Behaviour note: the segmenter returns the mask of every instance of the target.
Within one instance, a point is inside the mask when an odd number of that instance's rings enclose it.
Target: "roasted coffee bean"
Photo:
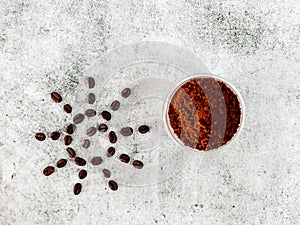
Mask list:
[[[82,179],[86,178],[87,174],[87,171],[85,170],[80,170],[78,174],[78,176],[81,180]]]
[[[130,88],[126,88],[122,90],[121,95],[123,98],[127,98],[131,93],[131,89]]]
[[[75,164],[77,164],[79,166],[85,166],[86,165],[86,161],[82,158],[80,157],[76,157],[75,160]]]
[[[105,178],[109,178],[111,176],[111,172],[107,169],[103,169],[102,171],[103,175]]]
[[[111,113],[107,111],[103,111],[101,114],[103,118],[104,119],[108,121],[111,120]]]
[[[95,81],[93,77],[88,77],[87,82],[88,82],[88,86],[90,89],[94,88],[95,84]]]
[[[149,126],[145,125],[143,125],[139,127],[138,130],[141,134],[145,134],[145,133],[149,132],[150,129]]]
[[[109,141],[112,143],[116,143],[117,141],[117,137],[115,132],[114,131],[110,131],[109,134]]]
[[[62,168],[63,167],[67,164],[67,160],[65,159],[61,159],[57,161],[56,165],[58,168]]]
[[[72,143],[72,137],[68,135],[67,134],[64,138],[64,144],[68,146],[69,145]]]
[[[129,136],[133,134],[133,129],[130,127],[125,127],[121,129],[120,132],[123,136]]]
[[[98,126],[98,130],[101,132],[105,132],[109,129],[108,128],[106,124],[101,124]]]
[[[143,167],[143,162],[142,162],[138,160],[134,160],[132,163],[133,167],[137,168],[138,169],[142,169]]]
[[[119,160],[124,163],[128,163],[130,161],[130,157],[128,155],[123,153],[123,155],[122,153],[119,157]]]
[[[106,153],[107,157],[112,157],[115,153],[115,148],[114,147],[110,147],[108,148]]]
[[[37,133],[36,132],[35,137],[38,141],[44,141],[46,139],[46,135],[43,133]]]
[[[88,117],[92,117],[96,115],[96,111],[92,109],[89,109],[85,111],[85,115]]]
[[[103,162],[102,158],[98,156],[99,157],[93,157],[91,160],[92,165],[99,165]]]
[[[52,166],[46,166],[48,167],[44,168],[43,173],[46,177],[47,176],[51,175],[54,171],[54,167]]]
[[[81,194],[80,193],[82,189],[82,185],[80,183],[76,183],[74,186],[73,191],[75,195]]]
[[[66,132],[69,134],[73,134],[76,128],[77,127],[73,124],[69,124],[66,129]]]
[[[110,107],[113,111],[117,111],[120,107],[120,102],[117,100],[116,100],[112,102],[110,106]]]
[[[84,115],[80,113],[76,115],[73,117],[73,120],[74,124],[78,124],[82,122],[84,119]]]
[[[93,104],[95,101],[95,95],[93,93],[89,93],[87,97],[87,101],[89,104]]]
[[[60,133],[55,131],[54,133],[53,131],[50,135],[50,136],[52,140],[56,140],[59,139],[60,135]]]
[[[118,185],[114,180],[110,180],[108,183],[110,189],[114,191],[116,191],[118,189]]]
[[[65,112],[68,113],[72,113],[72,106],[68,104],[65,104],[64,107],[63,107]]]
[[[95,127],[91,127],[87,129],[87,135],[91,137],[92,136],[97,132],[97,129]]]
[[[56,103],[60,103],[62,100],[62,98],[60,94],[56,92],[52,92],[51,95],[51,99]]]
[[[84,148],[89,148],[90,144],[90,141],[88,139],[84,139],[82,145]]]
[[[70,158],[74,158],[76,155],[75,151],[73,151],[75,150],[71,148],[67,148],[66,150],[68,154],[68,155]]]

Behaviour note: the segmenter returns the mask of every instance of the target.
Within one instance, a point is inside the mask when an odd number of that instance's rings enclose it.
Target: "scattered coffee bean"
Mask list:
[[[87,101],[89,104],[93,104],[95,101],[95,95],[93,93],[89,93],[87,97]]]
[[[65,104],[64,107],[63,107],[65,112],[68,113],[72,113],[72,106],[68,104]]]
[[[108,183],[110,189],[114,191],[116,191],[118,189],[118,185],[114,180],[110,180]]]
[[[115,132],[114,131],[110,131],[109,134],[109,141],[112,143],[116,143],[117,141],[117,137]]]
[[[115,148],[114,147],[110,147],[108,148],[106,153],[107,157],[112,157],[115,153]]]
[[[38,141],[44,141],[46,139],[46,135],[43,133],[37,133],[36,132],[35,137]]]
[[[139,127],[138,130],[141,134],[145,134],[145,133],[149,132],[150,129],[149,126],[145,125],[143,125]]]
[[[73,134],[76,128],[77,127],[73,124],[69,124],[66,129],[66,132],[69,134]]]
[[[128,155],[123,153],[123,155],[122,153],[119,157],[119,160],[124,163],[128,163],[130,161],[130,157]]]
[[[120,102],[117,100],[116,100],[112,102],[110,106],[110,107],[113,111],[117,111],[120,107]]]
[[[143,162],[142,162],[138,160],[135,160],[132,162],[133,166],[134,167],[138,169],[142,169],[143,167]]]
[[[84,139],[82,145],[84,148],[89,148],[90,144],[90,141],[88,139]]]
[[[74,186],[73,191],[75,195],[81,194],[80,193],[82,189],[82,185],[80,183],[76,183]]]
[[[67,134],[64,138],[64,144],[68,146],[69,145],[72,143],[72,137],[68,135]]]
[[[96,115],[96,111],[92,109],[89,109],[85,111],[85,115],[88,117],[92,117]]]
[[[56,103],[60,103],[62,100],[62,98],[60,94],[56,92],[52,92],[51,95],[51,99]]]
[[[127,98],[131,93],[131,89],[130,88],[126,88],[122,90],[121,95],[123,98]]]
[[[84,119],[84,115],[80,113],[76,115],[73,117],[73,120],[74,124],[78,124],[82,122]]]
[[[57,161],[56,165],[58,168],[62,168],[63,167],[67,164],[67,160],[65,159],[61,159]]]
[[[130,127],[125,127],[121,129],[120,132],[123,136],[129,136],[133,134],[133,129]]]
[[[87,129],[87,135],[91,137],[92,136],[97,132],[97,129],[95,127],[91,127]]]
[[[79,166],[85,166],[86,165],[86,161],[82,158],[80,157],[76,157],[75,160],[75,164],[77,164]]]
[[[94,88],[95,84],[95,81],[93,77],[88,77],[87,82],[88,80],[88,86],[90,89]]]
[[[107,169],[103,169],[102,171],[103,175],[105,178],[109,178],[111,176],[111,172]]]
[[[109,129],[108,128],[106,124],[101,124],[98,126],[98,130],[101,132],[105,132]]]
[[[43,173],[46,177],[47,176],[51,175],[54,171],[54,167],[52,166],[46,166],[48,167],[44,168]]]
[[[81,180],[82,179],[86,178],[87,174],[87,171],[85,170],[80,170],[78,174],[78,176]]]
[[[91,160],[92,165],[100,165],[103,161],[101,157],[93,157]]]
[[[111,113],[107,111],[103,111],[101,114],[103,118],[104,119],[108,121],[111,120]]]
[[[74,158],[76,155],[75,151],[73,151],[75,150],[71,148],[67,148],[66,150],[68,154],[68,155],[70,158]]]
[[[53,131],[50,135],[50,136],[52,140],[56,140],[59,139],[60,135],[60,133],[55,131],[54,133]]]

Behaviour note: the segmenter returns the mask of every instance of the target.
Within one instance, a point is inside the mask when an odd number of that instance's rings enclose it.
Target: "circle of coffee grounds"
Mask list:
[[[72,137],[68,135],[67,134],[64,138],[64,144],[68,146],[69,145],[72,143]]]
[[[115,153],[115,148],[113,147],[109,147],[106,152],[107,157],[112,157]]]
[[[94,166],[99,165],[103,162],[103,161],[101,157],[97,156],[98,157],[93,157],[91,160],[92,165],[96,165]]]
[[[103,118],[104,119],[108,121],[111,120],[111,113],[107,111],[103,111],[101,114]]]
[[[89,137],[90,135],[90,137],[94,135],[97,131],[98,130],[94,127],[90,127],[86,130],[88,131],[86,132]]]
[[[106,132],[108,130],[108,126],[105,124],[101,124],[98,126],[98,130],[101,132]]]
[[[73,150],[75,149],[69,148],[66,149],[68,155],[70,158],[74,158],[76,155],[75,151]]]
[[[112,102],[110,106],[110,107],[113,111],[117,111],[120,107],[120,102],[117,100],[116,100]]]
[[[116,143],[117,141],[117,136],[115,132],[114,131],[110,131],[109,134],[109,141],[112,143]]]
[[[149,126],[145,125],[141,125],[138,129],[138,130],[141,134],[145,134],[145,133],[149,132],[150,128]]]
[[[114,191],[116,191],[118,189],[118,185],[114,180],[110,180],[108,183],[109,188]]]
[[[67,160],[65,159],[61,159],[57,161],[56,165],[58,168],[62,168],[63,167],[67,164]]]
[[[111,172],[107,169],[103,169],[102,171],[103,175],[105,178],[109,178],[111,176]]]
[[[65,104],[63,108],[66,113],[72,113],[72,106],[69,104]]]
[[[143,167],[143,162],[142,162],[138,160],[134,160],[132,163],[133,167],[137,168],[138,169],[142,169]]]
[[[51,139],[54,140],[58,140],[60,136],[60,133],[55,131],[56,132],[52,132],[50,135]]]
[[[80,183],[76,183],[74,186],[73,191],[75,195],[81,194],[80,193],[82,189],[82,185]]]
[[[85,166],[86,165],[86,161],[82,158],[80,157],[76,157],[75,160],[74,159],[76,165],[81,166]]]
[[[126,88],[121,91],[121,96],[124,98],[130,97],[129,96],[131,93],[131,89],[130,88]]]
[[[43,133],[37,133],[36,132],[35,137],[38,141],[44,141],[46,139],[46,135]]]
[[[85,115],[88,117],[92,117],[96,115],[96,111],[92,109],[89,109],[85,111]]]
[[[79,179],[85,179],[87,175],[87,171],[85,170],[80,170],[78,174]]]
[[[84,119],[84,115],[80,113],[76,115],[73,117],[73,120],[74,124],[78,124],[82,122]]]
[[[90,141],[88,139],[84,139],[82,145],[84,148],[89,148],[90,144]]]
[[[43,173],[45,176],[49,176],[49,175],[53,174],[54,170],[54,167],[52,166],[46,166],[48,167],[44,168]]]
[[[201,77],[199,78],[192,79],[184,83],[174,92],[169,104],[167,113],[170,126],[177,137],[184,145],[194,149],[206,151],[215,149],[224,145],[231,140],[236,133],[240,125],[241,119],[241,108],[239,100],[236,94],[223,82],[214,78]]]
[[[60,94],[56,92],[52,92],[51,95],[51,99],[56,103],[60,103],[62,100],[62,98]]]
[[[123,155],[122,153],[119,157],[119,160],[124,163],[128,163],[130,161],[130,157],[128,155],[123,153]]]
[[[95,81],[93,77],[88,77],[87,79],[88,87],[91,89],[95,87]]]
[[[133,129],[130,127],[123,127],[122,129],[121,127],[120,133],[124,136],[129,136],[133,134]]]
[[[89,93],[87,97],[87,101],[89,104],[93,104],[94,103],[96,98],[94,94],[93,93]]]
[[[73,134],[76,128],[76,125],[72,124],[69,124],[66,128],[66,132],[69,134]]]

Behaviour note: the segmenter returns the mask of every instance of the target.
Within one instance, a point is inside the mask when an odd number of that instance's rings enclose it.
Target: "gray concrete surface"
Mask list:
[[[299,48],[300,6],[298,0],[248,1],[160,1],[110,1],[88,0],[44,1],[30,0],[19,1],[1,0],[0,5],[0,97],[0,225],[49,224],[206,224],[210,225],[221,224],[300,224],[300,153],[300,124],[299,120],[300,100]],[[61,108],[51,102],[48,94],[54,90],[61,91],[69,103],[74,103],[79,79],[84,76],[84,71],[97,59],[110,49],[130,43],[147,40],[168,42],[188,49],[203,59],[213,72],[231,81],[240,91],[243,96],[247,110],[245,126],[238,140],[226,151],[220,152],[205,171],[199,171],[200,157],[193,157],[188,167],[161,183],[144,187],[132,187],[122,186],[116,193],[104,188],[105,183],[96,172],[85,181],[85,189],[79,197],[71,194],[75,168],[69,168],[48,179],[40,173],[45,165],[63,156],[60,142],[37,143],[33,138],[34,132],[57,129],[71,118],[63,114]]]

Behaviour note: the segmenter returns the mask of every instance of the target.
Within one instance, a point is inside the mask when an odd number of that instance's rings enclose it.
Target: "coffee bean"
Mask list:
[[[79,166],[85,166],[86,165],[86,161],[82,158],[80,157],[76,157],[75,160],[75,164],[77,164]]]
[[[54,167],[52,166],[46,166],[48,167],[44,168],[43,173],[46,177],[47,176],[51,175],[54,171]]]
[[[76,155],[75,151],[71,148],[67,148],[66,150],[68,154],[68,155],[70,158],[74,158]]]
[[[101,114],[103,118],[104,119],[108,121],[111,120],[111,113],[107,111],[103,111]]]
[[[143,162],[142,162],[138,160],[134,160],[132,163],[134,167],[138,169],[142,169],[143,167]]]
[[[117,137],[115,132],[114,131],[110,131],[109,134],[109,141],[112,143],[116,143],[117,141]]]
[[[44,141],[46,139],[46,135],[43,133],[37,133],[36,132],[35,137],[38,141]]]
[[[117,100],[116,100],[112,102],[110,106],[110,107],[113,111],[117,111],[120,107],[120,102]]]
[[[124,163],[128,163],[130,161],[130,157],[128,155],[123,153],[123,155],[122,153],[119,157],[119,160]]]
[[[72,113],[72,106],[68,104],[65,104],[64,107],[63,107],[65,112],[68,113]]]
[[[130,88],[126,88],[122,90],[121,95],[123,98],[127,98],[131,93],[131,89]]]
[[[74,186],[73,191],[75,195],[81,194],[80,193],[82,189],[82,185],[80,183],[76,183]]]
[[[64,138],[64,144],[68,146],[69,145],[72,143],[72,137],[68,135],[67,134]]]
[[[78,124],[82,122],[84,119],[84,115],[80,113],[76,115],[73,117],[73,120],[74,124]]]
[[[93,77],[88,77],[87,82],[88,80],[88,86],[90,89],[94,88],[95,84],[95,81]]]
[[[87,174],[87,171],[85,170],[80,170],[78,174],[78,176],[81,180],[82,179],[86,178]]]
[[[103,161],[101,157],[93,157],[91,160],[92,165],[100,165],[102,162]]]
[[[145,134],[145,133],[149,132],[150,129],[149,126],[145,125],[143,125],[139,127],[138,130],[141,134]]]
[[[133,129],[130,127],[125,127],[121,129],[120,132],[123,136],[129,136],[133,134]]]
[[[63,167],[67,164],[67,160],[65,159],[61,159],[57,161],[56,165],[58,168],[62,168]]]
[[[87,101],[89,104],[93,104],[95,101],[95,95],[93,93],[89,93],[87,97]]]
[[[89,148],[90,144],[90,141],[88,139],[84,139],[82,145],[84,148]]]
[[[108,183],[110,189],[114,191],[116,191],[118,189],[118,185],[114,180],[110,180]]]
[[[53,131],[50,135],[50,136],[52,140],[56,140],[59,139],[60,135],[60,133],[55,131],[54,133]]]
[[[85,111],[85,115],[88,117],[92,117],[96,115],[96,111],[92,109],[89,109]]]
[[[98,126],[98,130],[101,132],[105,132],[109,129],[108,128],[106,124],[101,124]]]
[[[95,127],[91,127],[87,129],[87,135],[91,137],[92,136],[97,132],[97,129]]]
[[[56,92],[52,92],[51,95],[51,99],[56,103],[60,103],[62,100],[62,98],[60,94]]]
[[[102,171],[103,175],[105,178],[109,178],[111,176],[111,172],[107,169],[103,169]]]
[[[115,148],[114,147],[110,147],[108,148],[106,153],[107,157],[112,157],[115,153]]]
[[[66,129],[66,132],[69,134],[73,134],[76,129],[76,126],[73,124],[69,124]]]

